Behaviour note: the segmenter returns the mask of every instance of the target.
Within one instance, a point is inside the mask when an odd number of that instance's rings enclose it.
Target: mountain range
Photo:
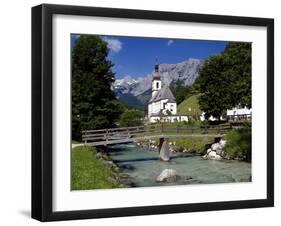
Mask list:
[[[112,88],[116,94],[117,98],[127,105],[145,110],[147,107],[148,102],[151,96],[151,85],[152,81],[153,71],[146,76],[134,79],[130,76],[126,76],[122,79],[119,79],[114,82]],[[188,86],[192,85],[198,76],[204,62],[203,60],[191,58],[187,60],[176,64],[159,64],[159,71],[162,83],[162,85],[169,85],[174,83],[178,81],[178,80],[182,82],[182,84]]]

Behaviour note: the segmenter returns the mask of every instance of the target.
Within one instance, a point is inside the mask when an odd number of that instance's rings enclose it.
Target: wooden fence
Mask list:
[[[180,125],[167,124],[167,125],[163,124],[159,125],[159,124],[155,125],[150,125],[130,127],[113,128],[94,130],[86,130],[82,131],[82,139],[85,143],[92,142],[99,142],[104,141],[106,142],[116,140],[124,140],[130,138],[150,135],[165,134],[165,135],[169,134],[173,135],[178,134],[210,134],[208,133],[217,134],[222,134],[227,132],[231,127],[230,125],[220,126],[209,126],[193,128],[188,126]]]

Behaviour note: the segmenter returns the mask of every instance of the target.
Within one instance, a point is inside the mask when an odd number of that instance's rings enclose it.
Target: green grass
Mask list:
[[[178,105],[178,113],[183,114],[200,115],[202,111],[201,111],[199,107],[198,98],[201,95],[199,94],[195,94],[186,99]]]
[[[72,139],[72,144],[81,144],[81,142],[73,140]]]
[[[169,143],[170,142],[175,143],[175,150],[179,152],[183,152],[185,148],[185,152],[196,153],[200,154],[204,154],[206,150],[206,145],[210,145],[210,144],[214,143],[214,137],[190,137],[186,138],[171,138],[167,139]],[[159,145],[159,139],[155,139],[155,145]]]
[[[72,190],[81,190],[96,189],[115,188],[120,187],[118,180],[114,179],[115,177],[113,172],[99,160],[95,158],[96,149],[91,147],[81,146],[73,149],[71,158],[72,164],[72,168],[71,175],[72,179],[71,182],[71,186]]]
[[[210,137],[198,138],[194,138],[177,138],[169,139],[169,141],[175,141],[176,145],[179,149],[185,149],[189,152],[193,152],[202,154],[203,153],[206,151],[206,148],[205,148],[207,144],[211,144],[214,142],[214,138]]]

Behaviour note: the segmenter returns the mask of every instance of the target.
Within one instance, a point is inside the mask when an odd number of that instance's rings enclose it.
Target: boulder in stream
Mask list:
[[[157,178],[156,181],[159,182],[174,182],[180,177],[176,174],[176,170],[172,169],[164,169],[161,173]]]
[[[208,160],[222,160],[222,157],[216,153],[216,151],[211,150],[213,149],[208,149],[207,152],[203,157],[203,159]]]

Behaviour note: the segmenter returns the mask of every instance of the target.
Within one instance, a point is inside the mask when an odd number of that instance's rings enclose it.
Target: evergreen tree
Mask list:
[[[193,85],[189,86],[185,86],[182,81],[178,79],[176,82],[170,85],[171,92],[172,92],[176,99],[177,104],[179,104],[186,99],[192,95],[196,93],[197,93],[196,87]]]
[[[112,127],[117,119],[124,109],[122,105],[116,100],[114,92],[111,89],[111,85],[114,80],[114,74],[111,70],[113,64],[107,58],[109,51],[107,47],[107,43],[98,36],[82,35],[77,40],[72,51],[72,135],[73,139],[80,140],[82,130]]]

